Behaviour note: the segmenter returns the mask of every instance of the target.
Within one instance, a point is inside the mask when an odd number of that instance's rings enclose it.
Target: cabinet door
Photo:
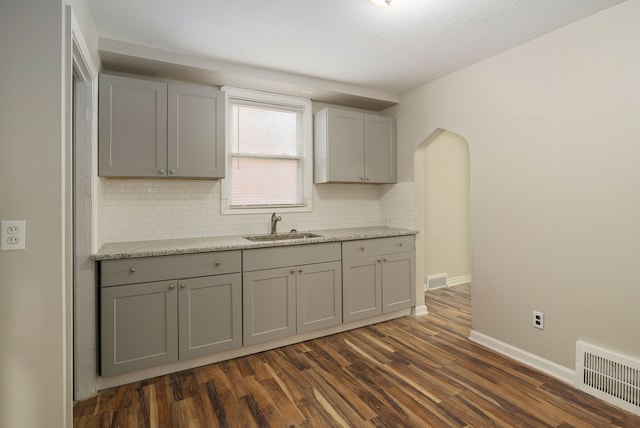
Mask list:
[[[297,333],[301,333],[331,326],[342,324],[342,290],[341,262],[330,262],[297,267],[296,275],[297,295]]]
[[[295,268],[279,268],[249,272],[243,274],[243,342],[246,346],[296,334],[296,305]]]
[[[101,376],[109,376],[176,361],[178,357],[178,345],[177,293],[175,280],[118,286],[101,289],[102,306],[101,317]]]
[[[99,78],[99,175],[107,177],[154,177],[166,175],[167,155],[167,85],[164,83],[141,79],[103,74]]]
[[[397,165],[396,154],[396,127],[394,118],[368,114],[364,114],[364,130],[365,152],[364,156],[365,172],[365,181],[373,183],[394,183],[397,181],[396,174]]]
[[[214,88],[210,87],[182,84],[168,84],[168,163],[167,169],[169,177],[223,178],[225,173],[224,150],[224,100],[223,93]]]
[[[393,312],[398,310],[415,306],[415,252],[406,252],[383,256],[382,271],[383,307],[383,313]]]
[[[364,182],[364,153],[363,114],[347,110],[327,109],[326,142],[326,169],[327,181],[342,182]]]
[[[198,357],[209,354],[232,349],[242,346],[242,332],[241,325],[242,319],[241,274],[231,274],[179,280],[179,356],[181,360]]]
[[[382,314],[382,290],[381,267],[381,258],[380,256],[343,260],[343,318],[344,322],[352,321]]]

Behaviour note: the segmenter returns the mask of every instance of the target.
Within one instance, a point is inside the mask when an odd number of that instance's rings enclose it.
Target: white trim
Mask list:
[[[97,78],[100,69],[94,63],[78,22],[71,8],[71,27],[73,43],[73,61],[74,65],[79,66],[79,70],[84,80],[93,80]]]
[[[292,207],[267,207],[245,208],[232,208],[229,203],[229,196],[230,187],[227,179],[222,179],[220,196],[221,200],[220,208],[222,215],[251,214],[262,214],[275,212],[284,213],[311,212],[313,208],[313,136],[313,120],[312,103],[310,99],[277,94],[227,86],[221,88],[225,95],[225,164],[228,164],[230,137],[229,115],[230,107],[230,99],[254,101],[302,109],[302,157],[303,179],[303,205]]]
[[[557,379],[567,384],[575,385],[575,371],[569,368],[565,367],[536,355],[476,331],[472,330],[470,334],[469,339],[474,342],[533,368]]]
[[[452,287],[460,285],[467,284],[471,283],[471,274],[468,274],[450,278],[448,278],[447,285],[448,287]]]
[[[425,315],[429,313],[426,305],[421,305],[419,306],[415,306],[412,310],[412,315],[416,316],[420,316]]]
[[[74,257],[73,278],[73,293],[75,304],[68,310],[74,314],[73,329],[74,340],[73,361],[74,370],[73,383],[74,399],[85,399],[97,393],[96,307],[95,264],[90,258],[95,249],[96,212],[95,183],[97,136],[97,89],[98,69],[94,63],[74,13],[71,8],[71,56],[72,66],[71,75],[77,74],[78,80],[73,101],[75,110],[72,132],[77,140],[69,147],[73,154],[73,189],[71,197],[75,199],[73,214],[74,227],[76,231],[73,244]]]

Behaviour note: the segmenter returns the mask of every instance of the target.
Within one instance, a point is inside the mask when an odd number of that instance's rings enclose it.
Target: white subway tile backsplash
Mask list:
[[[391,185],[380,186],[380,213],[382,224],[387,226],[387,219],[391,219],[389,226],[398,228],[415,229],[416,225],[415,182],[402,182]]]
[[[132,180],[102,179],[100,191],[102,196],[99,235],[102,243],[147,240],[263,233],[269,232],[269,216],[264,214],[220,215],[220,182],[199,180]],[[301,230],[377,226],[383,225],[386,218],[381,216],[381,202],[385,200],[385,206],[395,204],[407,191],[386,192],[382,200],[379,186],[358,184],[324,184],[314,186],[313,212],[282,214],[283,219],[278,225],[280,232],[294,228]],[[397,227],[410,222],[406,219],[406,201],[402,201],[404,205],[387,209],[399,224],[391,224]]]

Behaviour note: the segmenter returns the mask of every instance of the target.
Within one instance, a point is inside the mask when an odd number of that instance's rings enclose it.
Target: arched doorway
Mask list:
[[[441,129],[437,129],[416,148],[414,161],[416,198],[416,225],[419,232],[416,241],[416,258],[417,296],[421,295],[426,290],[443,286],[452,286],[471,282],[471,243],[469,194],[470,186],[469,147],[463,136]],[[426,313],[426,307],[417,306],[416,313]]]

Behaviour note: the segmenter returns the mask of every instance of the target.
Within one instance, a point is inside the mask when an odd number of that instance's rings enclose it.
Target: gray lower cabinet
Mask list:
[[[155,257],[101,262],[101,376],[110,376],[241,347],[242,343],[242,307],[241,258],[239,250],[227,252]],[[201,277],[179,279],[171,279],[171,270],[176,277],[209,274]],[[153,281],[129,284],[125,281]],[[169,279],[156,281],[160,276]]]
[[[337,261],[297,267],[296,279],[297,303],[297,333],[302,333],[341,324],[342,320],[342,290],[341,263]]]
[[[343,243],[343,322],[354,321],[415,306],[415,245],[413,236],[401,236],[397,237],[362,240]]]
[[[243,273],[243,339],[244,345],[250,345],[293,335],[296,333],[296,305],[295,272],[294,268],[278,268],[272,269]]]
[[[382,314],[382,284],[381,259],[378,255],[373,257],[366,257],[348,260],[343,260],[343,320],[346,322],[353,321]]]
[[[179,324],[179,360],[188,359],[237,348],[242,346],[242,302],[241,273],[188,279],[180,281],[178,302]]]
[[[101,376],[109,376],[173,362],[178,360],[178,323],[177,310],[178,292],[175,281],[162,281],[149,283],[125,285],[101,289]]]
[[[342,324],[341,262],[340,243],[329,243],[298,246],[257,249],[244,251],[243,296],[243,342],[245,346],[264,342],[335,325]],[[292,262],[296,265],[286,265]]]
[[[99,111],[98,174],[104,177],[151,177],[222,178],[225,174],[224,149],[224,97],[222,92],[213,87],[183,83],[168,83],[141,77],[101,74],[99,85]]]

